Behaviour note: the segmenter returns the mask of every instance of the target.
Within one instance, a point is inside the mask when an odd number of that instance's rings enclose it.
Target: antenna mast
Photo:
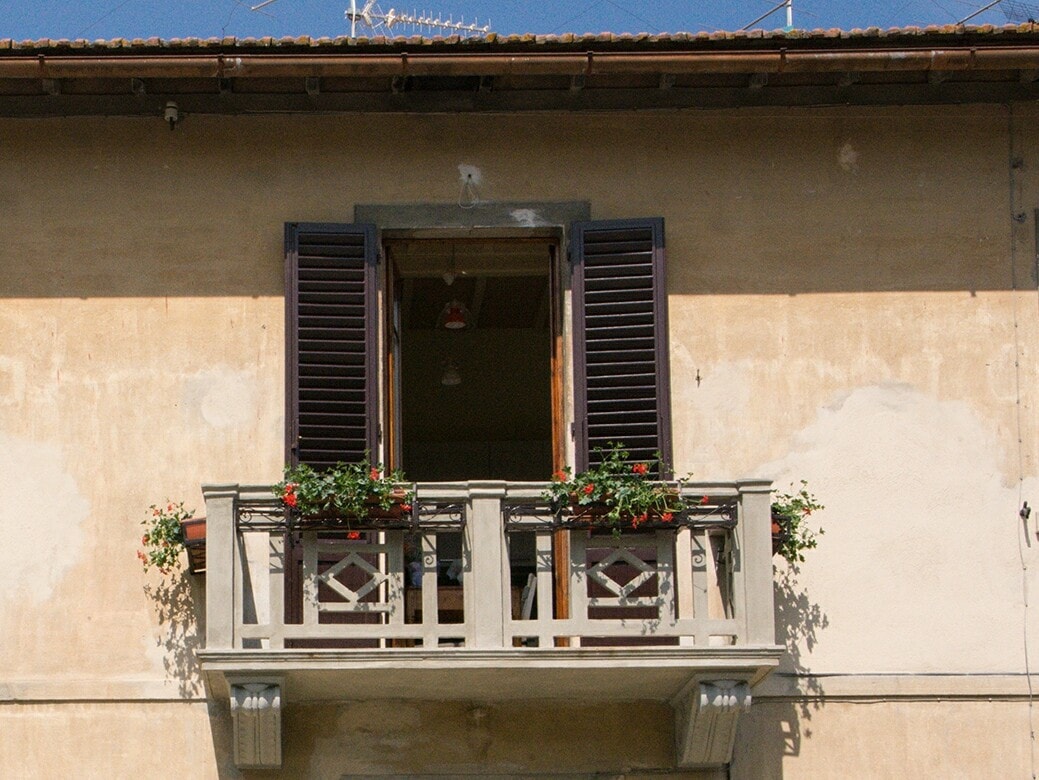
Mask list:
[[[786,7],[786,29],[789,30],[793,29],[793,11],[792,4],[793,0],[782,0],[766,12],[737,31],[745,31],[749,29],[754,25],[763,20],[777,11],[782,8]]]
[[[382,12],[375,0],[364,0],[363,6],[359,10],[357,0],[350,0],[350,6],[343,16],[351,22],[351,37],[357,37],[356,31],[358,22],[366,26],[374,33],[382,26],[388,31],[397,24],[414,27],[420,34],[424,29],[430,31],[447,31],[464,36],[490,33],[490,23],[480,26],[476,21],[466,25],[463,19],[457,23],[449,17],[445,22],[440,14],[435,15],[425,12],[421,14],[414,12],[410,14],[396,11],[393,7],[387,12]]]

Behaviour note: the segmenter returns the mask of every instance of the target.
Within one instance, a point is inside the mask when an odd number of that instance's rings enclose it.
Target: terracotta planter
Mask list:
[[[626,533],[637,532],[648,532],[663,529],[679,527],[678,512],[673,512],[674,517],[669,521],[663,521],[660,511],[647,511],[647,519],[635,527],[631,526],[632,516],[626,513],[621,515],[620,521],[616,526],[605,517],[611,509],[604,503],[598,502],[582,505],[575,501],[571,502],[570,513],[560,521],[562,526],[576,528],[588,528],[595,532],[613,533],[614,528]]]
[[[363,516],[345,515],[330,509],[318,513],[300,516],[299,521],[302,526],[336,528],[341,527],[354,530],[373,529],[382,529],[394,527],[407,527],[410,523],[410,511],[404,509],[407,492],[403,490],[394,490],[391,496],[392,503],[388,508],[384,508],[376,497],[366,500],[367,511]]]
[[[194,518],[182,521],[181,527],[185,548],[188,555],[189,569],[192,574],[204,573],[206,569],[206,518]]]
[[[789,533],[788,525],[789,521],[786,517],[780,514],[773,512],[771,518],[772,554],[776,555],[788,537]]]

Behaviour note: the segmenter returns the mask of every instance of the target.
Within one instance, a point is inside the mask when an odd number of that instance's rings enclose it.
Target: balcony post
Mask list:
[[[206,556],[207,562],[206,585],[206,650],[219,650],[232,649],[234,644],[235,589],[234,584],[235,505],[239,490],[237,484],[211,484],[202,486],[206,509]]]
[[[775,645],[775,626],[772,559],[771,546],[771,480],[738,480],[739,500],[739,522],[736,530],[740,553],[738,582],[742,582],[742,594],[737,590],[737,604],[742,604],[745,619],[746,633],[745,643],[752,645]]]
[[[506,483],[502,481],[469,481],[469,511],[465,533],[470,564],[464,585],[464,605],[467,630],[467,646],[482,649],[502,647],[504,634],[503,596],[503,559],[505,547],[504,529],[502,519],[502,504],[506,491]]]

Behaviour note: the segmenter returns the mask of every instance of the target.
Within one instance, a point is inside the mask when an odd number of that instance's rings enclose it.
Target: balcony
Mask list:
[[[204,487],[207,511],[206,649],[199,654],[213,693],[230,697],[236,732],[236,760],[240,766],[277,766],[279,759],[281,702],[374,699],[476,700],[545,699],[671,702],[676,711],[677,764],[688,767],[720,765],[728,760],[737,716],[750,704],[750,688],[777,664],[780,652],[774,641],[769,482],[700,483],[686,487],[688,511],[673,525],[618,534],[579,526],[554,514],[542,498],[540,483],[472,482],[418,485],[412,515],[375,531],[330,526],[292,527],[269,487],[214,485]]]

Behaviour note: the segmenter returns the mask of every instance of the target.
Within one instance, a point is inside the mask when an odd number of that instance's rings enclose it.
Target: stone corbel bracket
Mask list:
[[[684,768],[703,768],[723,766],[731,761],[739,715],[748,710],[751,703],[751,692],[748,682],[736,680],[702,680],[692,686],[673,703],[676,713],[675,719],[677,759],[678,765]]]
[[[230,711],[233,724],[234,758],[236,766],[240,768],[280,768],[282,760],[281,733],[282,686],[280,679],[261,680],[228,680],[230,689]]]

